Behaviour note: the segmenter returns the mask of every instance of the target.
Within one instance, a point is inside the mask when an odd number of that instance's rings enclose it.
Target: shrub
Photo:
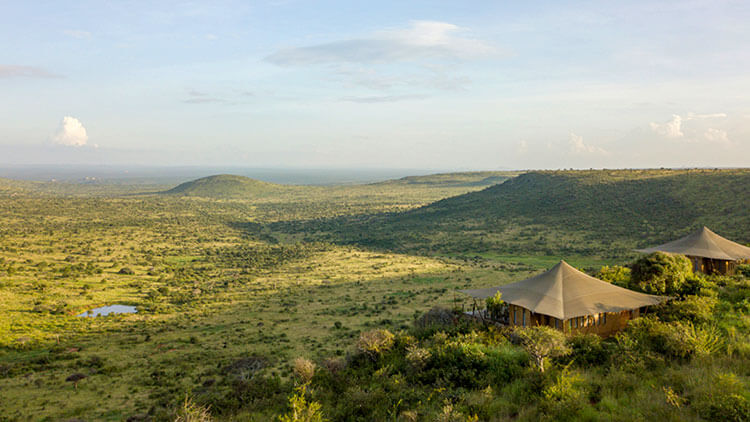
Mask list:
[[[618,337],[618,342],[622,345],[628,344],[629,351],[639,351],[643,353],[644,349],[655,352],[669,358],[677,358],[686,359],[696,355],[706,355],[715,353],[723,348],[724,344],[720,332],[714,327],[696,328],[691,322],[663,322],[651,317],[643,317],[629,322],[625,332]]]
[[[645,256],[635,261],[632,266],[631,277],[631,287],[652,294],[679,294],[687,278],[693,274],[691,261],[683,255],[656,252]]]
[[[750,420],[750,402],[747,396],[746,389],[742,382],[732,373],[719,373],[714,376],[712,380],[708,380],[700,384],[699,390],[693,399],[693,405],[701,416],[708,420],[737,421],[745,421]]]
[[[308,402],[305,397],[306,385],[302,385],[289,399],[289,412],[286,414],[278,417],[279,422],[323,422],[324,420],[321,410],[321,406],[319,403],[312,401]]]
[[[595,276],[597,278],[611,283],[616,285],[625,287],[629,285],[631,280],[631,272],[630,268],[615,265],[613,266],[604,266],[599,270]]]
[[[544,359],[549,358],[560,357],[570,353],[570,348],[566,345],[565,336],[561,331],[545,326],[520,328],[514,332],[520,339],[523,346],[532,358],[534,363],[542,373],[544,371]]]
[[[631,273],[631,280],[630,287],[651,294],[676,294],[680,293],[687,279],[693,275],[691,261],[683,255],[654,252],[637,260],[632,264]]]
[[[601,337],[595,334],[579,334],[567,338],[567,344],[571,350],[571,356],[577,364],[584,365],[599,365],[607,362],[611,354],[611,350],[606,347],[607,343],[603,341]]]
[[[495,295],[486,299],[486,308],[490,318],[497,320],[501,319],[502,316],[507,309],[504,301],[502,301],[500,292],[497,292]]]
[[[719,299],[707,296],[702,296],[690,295],[681,300],[673,300],[662,304],[655,308],[657,314],[663,321],[689,321],[700,324],[710,322],[713,318],[714,311]]]
[[[582,377],[578,374],[572,373],[566,368],[559,373],[554,382],[543,390],[543,395],[544,399],[540,405],[543,412],[549,416],[553,416],[555,420],[573,420],[582,407],[585,400],[585,392],[582,387],[583,381]]]
[[[210,422],[212,419],[208,408],[199,405],[193,402],[190,398],[186,397],[181,407],[177,411],[174,421],[177,422]]]
[[[122,267],[118,272],[119,274],[128,275],[133,275],[136,273],[131,268],[127,267]]]
[[[293,365],[293,372],[296,378],[297,378],[304,384],[309,383],[312,379],[315,374],[316,367],[315,363],[305,358],[299,357],[294,360]]]
[[[410,346],[407,350],[406,359],[413,368],[417,369],[421,369],[425,366],[431,355],[430,351],[426,349],[416,346]]]
[[[365,354],[374,360],[385,352],[391,349],[394,343],[395,336],[389,331],[384,329],[379,329],[361,333],[357,345],[357,350],[360,352]]]

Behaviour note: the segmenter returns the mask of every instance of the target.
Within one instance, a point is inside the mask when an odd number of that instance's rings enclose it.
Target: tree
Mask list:
[[[563,356],[568,354],[572,351],[566,344],[566,337],[562,332],[553,328],[545,326],[540,326],[536,327],[519,328],[515,332],[520,339],[523,346],[532,358],[533,361],[540,371],[544,373],[544,359],[547,358]]]
[[[680,293],[687,279],[693,276],[691,261],[683,255],[654,252],[635,261],[632,266],[630,287],[651,294],[676,294]]]

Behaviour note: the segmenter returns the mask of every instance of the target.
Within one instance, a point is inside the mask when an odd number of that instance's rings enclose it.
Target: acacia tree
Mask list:
[[[523,346],[532,358],[533,362],[541,372],[544,372],[544,359],[549,358],[563,356],[568,354],[572,351],[566,344],[566,337],[562,332],[553,328],[545,326],[519,328],[515,332],[520,339]]]

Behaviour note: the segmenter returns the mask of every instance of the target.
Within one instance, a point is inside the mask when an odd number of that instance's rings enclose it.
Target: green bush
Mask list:
[[[385,352],[393,348],[395,336],[390,331],[383,329],[379,329],[361,333],[357,345],[357,350],[362,353],[368,356],[372,359],[376,359]]]
[[[664,321],[690,321],[697,324],[703,324],[712,321],[715,308],[718,303],[718,299],[706,296],[702,296],[690,295],[681,300],[671,300],[656,307],[654,312]]]
[[[603,341],[601,337],[595,334],[579,334],[571,336],[567,340],[567,345],[572,351],[569,357],[566,356],[565,359],[573,359],[576,364],[584,366],[596,365],[600,365],[608,361],[612,351],[610,347],[606,347],[610,344]]]
[[[682,291],[683,285],[689,277],[693,274],[691,261],[686,257],[681,255],[656,252],[645,256],[637,260],[632,264],[631,275],[631,283],[630,287],[650,294],[678,294]]]
[[[615,265],[613,266],[604,266],[599,270],[595,276],[597,278],[619,286],[625,287],[629,286],[631,279],[631,268]]]
[[[700,384],[699,389],[693,398],[695,408],[702,417],[708,420],[720,421],[745,421],[750,420],[750,401],[748,397],[747,389],[734,373],[720,373],[715,375],[712,379]]]

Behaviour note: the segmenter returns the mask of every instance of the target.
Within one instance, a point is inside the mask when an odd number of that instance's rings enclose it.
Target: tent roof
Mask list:
[[[649,253],[658,251],[663,252],[680,254],[707,258],[733,261],[735,260],[750,259],[750,248],[724,238],[711,231],[706,226],[680,239],[651,248],[638,250],[640,252]]]
[[[584,274],[562,260],[551,269],[541,274],[515,283],[490,288],[460,291],[475,298],[482,299],[493,296],[498,292],[502,293],[502,301],[526,308],[533,312],[550,316],[563,320],[580,316],[609,312],[618,312],[656,304],[668,299],[667,297],[649,295],[622,288]]]

